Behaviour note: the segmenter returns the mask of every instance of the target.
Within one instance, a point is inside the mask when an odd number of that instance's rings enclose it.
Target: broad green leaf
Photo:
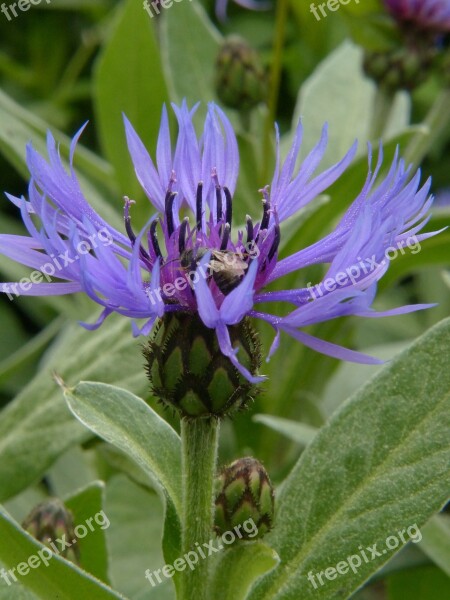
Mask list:
[[[141,467],[131,458],[127,454],[111,444],[103,443],[98,445],[96,449],[100,457],[110,466],[116,470],[127,475],[133,481],[142,486],[153,489],[153,487],[145,470]]]
[[[90,485],[92,481],[98,479],[99,475],[99,469],[92,456],[95,450],[83,450],[82,447],[77,445],[70,448],[62,454],[46,473],[46,477],[53,493],[60,498],[71,496],[76,490],[82,490]]]
[[[167,100],[154,24],[143,9],[142,3],[135,0],[127,0],[119,8],[115,26],[98,62],[94,82],[94,97],[97,121],[102,145],[104,152],[114,168],[123,193],[131,197],[142,196],[142,191],[137,181],[127,149],[122,113],[124,112],[138,132],[151,142],[151,148],[155,148],[163,102]]]
[[[338,367],[336,371],[328,380],[321,399],[321,406],[327,418],[331,416],[336,409],[352,394],[356,392],[366,382],[373,376],[383,368],[382,365],[367,365],[355,363],[342,362]],[[399,342],[390,344],[365,348],[365,352],[382,360],[387,361],[393,358],[408,347],[409,342]]]
[[[308,445],[312,442],[318,431],[318,429],[306,424],[283,418],[270,415],[257,414],[252,418],[255,422],[263,424],[287,437],[292,440],[304,446]]]
[[[450,517],[445,514],[440,515],[434,515],[422,530],[422,540],[419,546],[433,561],[436,565],[440,567],[446,574],[450,576]]]
[[[420,544],[409,544],[405,546],[390,560],[378,571],[373,575],[370,581],[374,581],[383,580],[392,574],[408,570],[410,571],[423,566],[428,566],[432,564],[429,558],[419,548]]]
[[[442,277],[444,281],[448,288],[450,288],[450,273],[446,271],[442,271]]]
[[[86,382],[82,382],[72,389],[65,388],[64,393],[70,409],[81,422],[102,438],[128,454],[147,474],[165,500],[165,528],[163,540],[163,548],[165,559],[171,563],[180,554],[181,477],[181,443],[178,435],[169,424],[165,421],[142,400],[125,390],[105,384]]]
[[[196,0],[183,0],[166,11],[161,20],[161,42],[163,66],[165,73],[171,99],[179,104],[185,97],[190,106],[199,101],[208,102],[213,101],[216,95],[214,89],[215,61],[221,41],[221,37],[218,31],[213,27],[200,3]]]
[[[44,600],[51,598],[62,600],[75,600],[79,598],[89,598],[89,600],[107,600],[124,598],[90,575],[86,573],[72,563],[51,552],[28,534],[0,506],[0,559],[7,569],[16,569],[20,563],[26,563],[32,555],[37,558],[31,561],[36,566],[32,568],[28,565],[19,567],[25,574],[21,576],[16,570],[14,574],[20,582]],[[11,585],[14,585],[13,577],[10,577]],[[2,582],[2,587],[8,584]]]
[[[324,123],[329,122],[329,140],[326,154],[320,168],[329,167],[342,158],[357,138],[359,142],[359,152],[363,155],[366,151],[366,143],[369,139],[369,130],[375,93],[375,85],[363,75],[361,64],[362,60],[362,49],[347,41],[320,64],[312,75],[302,86],[294,116],[294,127],[301,116],[304,123],[304,140],[302,144],[302,152],[303,156],[313,148],[319,140]],[[405,95],[399,94],[393,107],[385,134],[387,138],[397,135],[408,125],[409,101]]]
[[[15,352],[9,353],[9,356],[0,362],[0,385],[7,381],[27,365],[38,359],[43,350],[61,329],[64,319],[58,318],[53,321],[45,328],[33,337],[25,344]]]
[[[75,384],[81,377],[97,379],[109,383],[122,385],[139,394],[147,392],[148,384],[142,365],[139,342],[132,337],[128,319],[112,315],[98,331],[90,332],[77,325],[70,326],[52,346],[52,353],[40,367],[38,374],[2,412],[0,422],[0,498],[4,500],[13,496],[42,476],[55,459],[71,446],[89,439],[92,435],[74,419],[64,402],[52,376],[55,371],[69,384]]]
[[[413,570],[395,574],[388,578],[386,586],[388,600],[403,600],[406,598],[413,600],[442,600],[447,599],[450,595],[450,578],[436,567],[428,566]]]
[[[19,583],[9,586],[2,581],[0,584],[0,600],[35,600],[39,597],[32,592],[23,586]],[[4,565],[0,561],[0,567]]]
[[[223,549],[215,561],[213,577],[208,592],[208,597],[223,600],[245,600],[248,592],[253,583],[261,576],[267,573],[279,564],[279,558],[274,550],[262,541],[238,543],[231,547]]]
[[[422,336],[407,350],[397,357],[342,406],[307,448],[285,482],[277,500],[276,526],[266,540],[281,557],[281,564],[258,584],[249,596],[249,600],[297,600],[348,597],[404,545],[399,532],[417,542],[419,538],[418,530],[445,502],[447,497],[450,457],[450,354],[446,351],[450,332],[450,319],[446,319]],[[316,589],[308,577],[333,567],[353,555],[358,555],[361,565],[342,574],[328,571],[331,579],[325,578],[323,586],[315,579]],[[369,550],[367,563],[359,552],[375,544],[381,555],[373,557]]]
[[[131,598],[138,599],[173,600],[174,590],[171,580],[167,579],[153,588],[144,573],[147,569],[151,572],[165,565],[160,543],[163,533],[164,514],[161,503],[155,493],[151,493],[132,482],[125,475],[117,475],[108,481],[106,488],[106,498],[105,511],[112,522],[107,531],[108,545],[110,549],[111,578],[114,587]]]
[[[110,583],[108,575],[108,557],[105,533],[110,524],[109,518],[103,510],[104,498],[104,482],[93,482],[83,489],[64,499],[64,504],[73,514],[75,527],[84,526],[87,532],[86,536],[78,538],[78,543],[80,551],[80,566],[97,578],[106,583]],[[80,532],[84,536],[84,529],[80,527]]]
[[[97,435],[125,452],[137,462],[147,473],[159,490],[169,497],[179,513],[181,515],[181,443],[178,434],[145,402],[126,390],[106,384],[90,382],[81,382],[74,388],[64,388],[64,394],[69,407],[77,419]]]
[[[0,359],[2,362],[13,353],[20,350],[20,347],[24,345],[27,339],[20,316],[16,312],[11,304],[6,302],[0,304],[0,321],[2,324],[2,328],[0,334]]]

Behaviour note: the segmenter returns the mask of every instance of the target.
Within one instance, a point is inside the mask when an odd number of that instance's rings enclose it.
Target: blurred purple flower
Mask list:
[[[438,32],[442,32],[450,31],[450,0],[384,0],[386,6],[396,20],[411,23],[423,30],[432,30]]]
[[[0,253],[39,272],[44,262],[59,260],[58,281],[28,284],[20,288],[23,295],[38,296],[83,292],[104,308],[96,324],[84,326],[94,330],[113,312],[132,318],[134,335],[149,334],[155,321],[169,311],[197,313],[207,328],[215,328],[221,350],[250,381],[257,381],[238,362],[227,328],[248,316],[266,321],[277,331],[271,353],[276,349],[282,330],[314,350],[345,360],[376,364],[376,359],[316,338],[303,331],[303,327],[347,315],[378,317],[411,312],[431,305],[412,305],[378,313],[371,308],[378,281],[390,266],[385,254],[390,247],[403,247],[411,237],[418,243],[435,233],[417,234],[428,220],[431,203],[429,179],[420,189],[420,172],[413,176],[396,154],[387,176],[375,186],[382,163],[382,150],[372,173],[372,156],[369,148],[369,170],[365,184],[332,233],[308,247],[279,260],[280,224],[311,202],[341,176],[355,156],[356,142],[340,162],[314,177],[327,146],[327,126],[323,128],[321,139],[296,169],[302,138],[302,126],[299,122],[287,159],[281,161],[277,129],[277,161],[271,185],[262,189],[262,219],[254,224],[250,216],[233,241],[231,234],[233,200],[239,168],[238,146],[232,126],[222,110],[213,103],[209,105],[202,136],[197,138],[192,119],[197,107],[189,110],[185,102],[180,107],[173,105],[179,127],[176,145],[172,150],[167,111],[164,107],[154,163],[129,121],[125,118],[126,137],[137,178],[156,212],[137,236],[131,229],[130,200],[125,199],[124,221],[127,237],[111,226],[96,213],[84,197],[71,164],[81,129],[71,143],[70,172],[65,171],[51,132],[47,140],[49,163],[28,145],[27,162],[30,171],[29,200],[6,195],[20,210],[29,236],[0,234]],[[307,287],[265,292],[266,285],[312,264],[330,264],[319,291]],[[294,308],[283,318],[258,308],[273,302],[284,302]],[[6,283],[0,287],[7,294],[18,284]],[[134,319],[146,319],[140,329]],[[195,218],[180,217],[188,212]]]
[[[270,1],[246,0],[232,0],[237,4],[245,8],[252,10],[265,10],[269,9],[272,5]],[[217,18],[221,21],[225,21],[227,18],[227,9],[229,0],[216,0],[216,12]]]

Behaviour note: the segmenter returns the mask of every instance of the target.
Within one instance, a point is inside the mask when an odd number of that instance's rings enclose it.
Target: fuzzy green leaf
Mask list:
[[[70,384],[74,384],[81,378],[100,379],[104,382],[126,386],[130,390],[139,394],[144,393],[148,385],[142,365],[139,344],[131,335],[129,322],[121,317],[111,316],[107,325],[94,332],[89,332],[77,325],[68,328],[52,347],[51,353],[41,367],[38,374],[2,412],[0,422],[0,499],[4,501],[18,493],[43,475],[48,467],[69,447],[90,438],[91,434],[74,419],[61,397],[61,393],[51,376],[55,371]]]
[[[61,600],[74,600],[74,589],[78,598],[89,598],[89,600],[107,600],[124,598],[93,577],[59,556],[50,552],[47,548],[35,540],[18,525],[8,514],[4,509],[0,507],[0,559],[7,569],[16,569],[13,575],[24,585],[42,599],[57,598]],[[23,575],[18,574],[17,568],[20,563],[26,563],[32,555],[37,558],[31,562],[36,565],[40,556],[39,565],[32,568],[28,565],[19,567]],[[13,587],[15,583],[11,575],[8,579]],[[1,590],[9,584],[2,580]],[[44,553],[39,555],[40,550]]]
[[[409,536],[419,542],[414,526],[420,527],[444,504],[447,497],[450,459],[450,355],[446,350],[450,333],[450,318],[437,325],[396,358],[366,385],[342,405],[305,451],[285,483],[277,500],[276,526],[267,540],[280,556],[281,564],[258,585],[248,597],[252,600],[303,600],[348,597],[403,546],[399,532],[410,531]],[[326,569],[346,560],[350,555],[359,555],[360,566],[343,574],[329,571],[330,580],[323,575]],[[359,551],[376,543],[380,555],[365,561]],[[324,585],[315,579],[317,590],[307,576],[310,571],[313,575],[321,572]],[[390,550],[386,539],[395,535],[399,545]]]

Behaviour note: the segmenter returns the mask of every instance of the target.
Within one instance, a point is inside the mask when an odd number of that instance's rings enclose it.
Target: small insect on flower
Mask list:
[[[327,147],[327,125],[323,129],[321,138],[298,167],[304,127],[299,122],[286,160],[281,160],[279,135],[276,129],[277,161],[271,184],[261,188],[262,211],[259,221],[247,216],[245,226],[232,235],[233,200],[239,171],[238,143],[231,124],[222,110],[213,103],[209,104],[202,133],[198,135],[192,123],[197,106],[190,110],[185,102],[180,106],[173,105],[180,129],[173,149],[167,111],[163,109],[155,163],[129,121],[124,118],[128,146],[139,183],[150,201],[149,221],[138,234],[133,231],[130,210],[132,202],[126,197],[124,209],[124,234],[110,225],[89,205],[82,192],[72,164],[79,132],[71,144],[69,173],[63,165],[53,137],[48,133],[48,164],[29,144],[26,157],[31,176],[27,199],[6,195],[19,208],[29,236],[0,234],[0,253],[47,275],[47,282],[33,278],[19,289],[23,295],[55,295],[84,292],[104,309],[96,323],[84,326],[94,330],[114,311],[131,319],[134,335],[150,335],[155,324],[166,353],[156,359],[161,346],[153,339],[150,369],[156,385],[163,376],[171,391],[168,401],[177,393],[186,412],[217,414],[214,399],[221,388],[227,405],[232,402],[237,389],[242,398],[248,391],[245,384],[259,383],[256,333],[251,330],[250,319],[260,319],[272,326],[276,334],[269,356],[277,349],[282,332],[317,351],[345,360],[375,364],[377,359],[312,336],[302,328],[347,315],[377,317],[408,313],[431,305],[406,306],[378,313],[372,307],[378,281],[390,266],[385,254],[392,248],[401,248],[413,237],[416,244],[438,232],[419,233],[427,221],[432,201],[429,179],[421,188],[419,171],[413,175],[396,153],[385,178],[378,177],[384,160],[381,146],[374,169],[371,148],[368,155],[369,169],[365,183],[332,232],[319,241],[288,256],[278,258],[283,223],[325,191],[346,171],[356,153],[356,142],[338,163],[315,175]],[[328,265],[322,281],[313,286],[271,289],[271,284],[306,267],[320,264]],[[181,392],[176,379],[164,376],[161,364],[175,365],[170,373],[184,372],[188,378],[194,374],[200,354],[221,368],[208,373],[207,384],[201,375]],[[197,351],[177,351],[171,344],[175,329],[180,340],[186,330]],[[3,283],[0,290],[12,297],[21,283]],[[277,308],[281,301],[287,306],[282,316],[269,311],[272,302]],[[60,267],[49,276],[50,257],[58,257]],[[208,399],[201,396],[208,385],[212,391]]]
[[[253,258],[260,254],[256,246],[254,251],[248,252],[239,250],[235,252],[227,250],[212,250],[209,262],[206,266],[208,275],[213,278],[219,289],[225,296],[237,287],[244,277],[249,266],[248,259]],[[183,251],[180,256],[180,266],[187,272],[196,271],[202,259],[208,251],[208,248],[199,248],[195,250],[191,249]]]
[[[210,266],[213,273],[213,277],[215,282],[223,294],[227,295],[240,284],[248,268],[247,262],[243,259],[237,253],[228,251],[213,251],[211,255]]]

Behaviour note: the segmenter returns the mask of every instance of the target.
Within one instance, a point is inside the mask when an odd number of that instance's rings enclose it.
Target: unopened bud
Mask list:
[[[152,337],[143,350],[147,363],[147,373],[152,386],[152,393],[167,406],[175,408],[185,418],[209,417],[223,417],[245,407],[258,391],[234,366],[229,359],[220,351],[215,330],[207,328],[196,315],[181,313],[167,313],[159,322]],[[239,361],[255,376],[261,363],[261,354],[259,338],[247,318],[238,324],[229,328],[230,337],[234,348],[239,348]]]
[[[366,53],[364,61],[364,69],[367,75],[381,85],[389,89],[396,90],[413,90],[425,81],[430,74],[433,61],[436,54],[436,49],[432,46],[416,47],[401,47],[388,52],[382,52]]]
[[[222,469],[216,480],[215,521],[215,532],[220,535],[239,526],[243,539],[262,538],[272,527],[274,516],[274,490],[268,475],[261,463],[252,457],[246,457],[237,460]],[[254,522],[258,531],[246,532],[243,526],[247,522]]]
[[[72,514],[58,498],[52,498],[37,505],[23,521],[22,526],[31,535],[54,552],[79,565],[79,550],[74,530],[74,524]]]
[[[216,63],[216,88],[219,99],[228,107],[243,111],[247,111],[253,108],[261,102],[265,101],[267,96],[267,76],[258,54],[246,41],[237,36],[230,36],[223,44],[219,51]]]

